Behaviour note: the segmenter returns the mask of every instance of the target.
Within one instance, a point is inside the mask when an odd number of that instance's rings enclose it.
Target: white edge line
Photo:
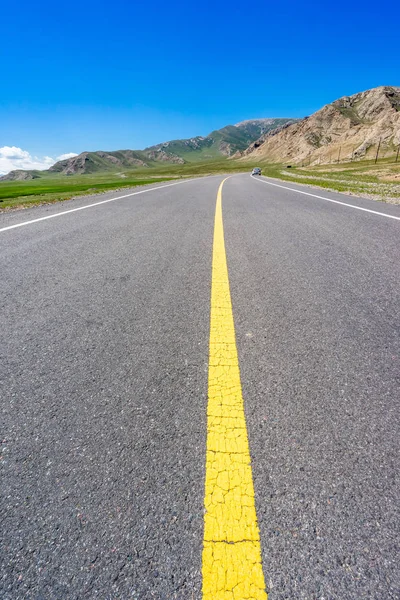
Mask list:
[[[386,217],[391,219],[400,220],[400,217],[390,215],[369,209],[364,208],[353,205],[332,199],[331,199],[314,194],[285,186],[267,181],[264,179],[257,180],[266,184],[278,187],[292,191],[298,193],[310,196],[330,202],[342,205],[363,211],[382,216]],[[256,177],[250,176],[252,179],[256,180]]]
[[[182,181],[172,183],[160,186],[134,192],[124,195],[83,206],[71,209],[57,213],[31,220],[16,224],[1,228],[0,233],[9,230],[28,225],[41,221],[61,216],[67,214],[97,206],[111,202],[128,197],[149,192],[152,191],[165,188],[200,179],[204,178],[192,178],[190,179],[186,179]],[[215,178],[215,175],[210,176]]]

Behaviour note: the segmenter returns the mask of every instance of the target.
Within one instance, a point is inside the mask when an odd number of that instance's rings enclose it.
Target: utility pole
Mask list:
[[[337,160],[338,164],[340,162],[341,150],[341,146],[339,149],[338,162]]]
[[[378,146],[375,160],[375,164],[377,163],[379,152],[381,141],[381,140],[380,138]]]
[[[395,160],[396,164],[398,162],[400,147],[400,143],[397,150],[396,161]]]

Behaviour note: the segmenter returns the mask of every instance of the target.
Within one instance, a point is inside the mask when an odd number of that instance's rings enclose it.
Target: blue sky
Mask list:
[[[36,3],[23,1],[2,5],[0,25],[0,147],[14,147],[40,163],[46,155],[49,161],[67,153],[101,149],[141,148],[165,140],[206,134],[216,128],[248,118],[304,116],[339,97],[380,85],[400,85],[399,4],[385,0],[379,3],[339,0],[334,3],[300,2],[186,2],[92,1],[59,3],[44,1]]]

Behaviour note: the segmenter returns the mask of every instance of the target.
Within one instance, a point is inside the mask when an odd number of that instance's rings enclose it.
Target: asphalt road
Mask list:
[[[0,320],[1,450],[1,568],[0,597],[4,600],[102,599],[107,600],[201,600],[211,275],[216,194],[222,175],[170,185],[153,186],[153,190],[114,200],[130,192],[120,192],[0,215],[1,315]],[[226,250],[265,580],[270,600],[400,599],[399,538],[399,439],[400,358],[399,345],[400,219],[399,207],[242,174],[229,177],[223,186],[222,205]],[[298,190],[350,205],[333,203]],[[46,220],[41,219],[65,211],[72,211]],[[103,204],[75,211],[96,202]]]

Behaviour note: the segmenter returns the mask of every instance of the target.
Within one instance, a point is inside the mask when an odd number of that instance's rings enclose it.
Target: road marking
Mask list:
[[[256,515],[251,465],[237,351],[224,240],[222,212],[222,189],[225,179],[220,185],[217,197],[214,231],[212,273],[209,366],[208,390],[207,431],[204,539],[202,560],[203,600],[241,600],[246,599],[267,600],[261,560],[260,539]]]
[[[185,179],[187,180],[172,183],[143,190],[101,201],[80,207],[75,208],[42,217],[35,219],[12,225],[4,227],[0,229],[0,233],[6,231],[38,222],[50,219],[83,210],[125,198],[136,195],[141,194],[160,189],[177,185],[191,181],[195,179]]]
[[[285,186],[267,181],[264,179],[259,179],[260,182],[270,185],[288,190],[320,199],[330,202],[342,205],[349,207],[366,212],[382,216],[388,218],[396,220],[400,220],[400,217],[390,215],[369,209],[364,208],[353,205],[343,202],[331,199],[318,195],[300,190],[295,189]],[[251,176],[253,180],[257,180],[255,177]]]

